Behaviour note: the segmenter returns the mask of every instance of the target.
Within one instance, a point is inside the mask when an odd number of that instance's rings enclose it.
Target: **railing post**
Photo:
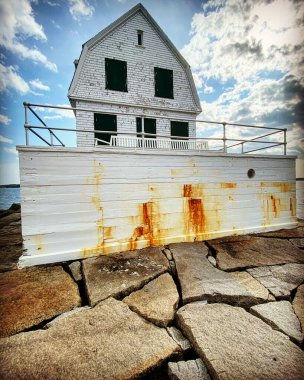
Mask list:
[[[51,146],[55,145],[53,143],[53,136],[51,130],[50,133],[50,140]]]
[[[241,145],[241,152],[243,155],[244,151],[244,142],[242,142]]]
[[[223,122],[223,148],[225,154],[227,152],[226,141],[226,122]]]
[[[288,154],[287,153],[287,130],[285,127],[284,132],[284,155]]]
[[[28,147],[29,143],[29,131],[27,127],[28,127],[28,110],[27,103],[25,102],[23,102],[24,107],[25,111],[25,124],[24,122],[25,132],[26,144]]]

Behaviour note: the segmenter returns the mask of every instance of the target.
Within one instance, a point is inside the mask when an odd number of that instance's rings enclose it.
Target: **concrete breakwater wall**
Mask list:
[[[223,236],[290,228],[296,225],[295,157],[240,155],[186,152],[126,150],[91,148],[47,148],[19,147],[21,183],[22,225],[25,252],[20,261],[21,266],[76,259],[178,242],[186,242],[207,240]]]

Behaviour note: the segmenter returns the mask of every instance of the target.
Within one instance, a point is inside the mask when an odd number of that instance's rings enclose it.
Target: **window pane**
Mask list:
[[[143,132],[147,133],[156,134],[156,119],[144,118],[144,128]],[[142,132],[142,119],[139,117],[137,117],[136,120],[137,133],[138,133],[137,137],[142,137],[142,136],[138,134]],[[156,136],[143,136],[146,138],[156,138]]]
[[[106,89],[108,89],[127,92],[127,64],[125,61],[121,61],[112,59],[105,58],[105,63],[106,85]]]
[[[96,130],[109,131],[117,131],[117,119],[116,115],[102,114],[94,114],[94,129]],[[107,142],[102,142],[100,141],[97,142],[98,145],[108,145],[105,143],[110,142],[111,136],[111,135],[115,135],[117,134],[113,134],[95,133],[94,137]]]
[[[173,99],[173,71],[171,70],[154,67],[155,85],[155,96],[160,97]]]
[[[143,37],[142,39],[143,35],[143,32],[139,31],[137,33],[138,41],[138,45],[142,45],[143,41]]]
[[[189,133],[188,122],[185,122],[171,121],[171,136],[188,137],[189,137]],[[178,137],[177,138],[178,140]]]
[[[144,125],[145,133],[157,134],[156,133],[156,119],[152,119],[146,118],[144,120]],[[145,136],[148,138],[156,138],[156,136]]]

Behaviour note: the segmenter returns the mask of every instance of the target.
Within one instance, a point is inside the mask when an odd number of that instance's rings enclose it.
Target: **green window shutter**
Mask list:
[[[142,131],[142,119],[139,117],[137,117],[136,120],[137,136],[138,137],[142,137],[139,133],[143,132]]]
[[[173,99],[174,98],[173,93],[173,71],[171,70],[155,67],[154,68],[155,90],[155,95],[156,97],[169,98]]]
[[[127,62],[113,59],[105,58],[105,65],[106,89],[114,90],[118,91],[127,92]]]
[[[189,131],[188,122],[185,122],[171,121],[171,136],[188,137],[189,137]],[[175,138],[178,139],[178,137]]]
[[[94,130],[109,131],[117,131],[117,119],[116,115],[104,114],[99,114],[95,113],[94,116]],[[116,135],[116,133],[108,134],[95,132],[95,138],[97,138],[104,141],[98,141],[98,145],[107,145],[106,142],[110,142],[111,137],[112,135]]]

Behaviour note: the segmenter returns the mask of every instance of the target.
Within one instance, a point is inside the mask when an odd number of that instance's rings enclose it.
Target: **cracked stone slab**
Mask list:
[[[302,331],[304,334],[304,283],[297,288],[296,294],[293,301],[292,306],[293,304],[293,308],[299,320],[301,325]]]
[[[73,280],[63,269],[60,265],[51,267],[36,267],[13,271],[0,274],[0,311],[1,317],[0,332],[0,336],[7,336],[18,332],[36,325],[44,321],[82,305],[77,284]]]
[[[170,249],[173,255],[176,265],[179,281],[181,286],[183,303],[187,303],[201,300],[205,300],[213,302],[223,302],[237,304],[255,304],[257,299],[248,292],[244,286],[240,283],[229,273],[224,272],[214,267],[207,258],[208,249],[204,243],[180,243],[170,245]]]
[[[288,335],[291,339],[300,344],[303,340],[303,334],[302,334],[300,322],[296,315],[290,302],[286,301],[278,301],[254,306],[249,309],[254,313],[254,314],[262,319],[272,327]]]
[[[296,238],[304,238],[304,226],[302,225],[299,226],[299,227],[291,229],[285,229],[277,231],[269,232],[265,233],[261,233],[257,234],[258,236],[269,237],[285,239]]]
[[[257,302],[261,302],[266,301],[275,300],[275,299],[263,285],[247,272],[243,271],[241,272],[231,272],[231,275],[246,288],[248,292],[254,296],[257,300]]]
[[[297,287],[303,282],[304,278],[304,264],[286,264],[284,265],[267,266],[249,269],[247,271],[265,287],[277,298],[290,297],[290,292]]]
[[[174,362],[168,362],[168,375],[170,379],[175,380],[211,380],[206,367],[201,359],[194,360]]]
[[[166,273],[161,275],[147,284],[141,289],[132,293],[122,300],[133,310],[138,313],[146,319],[159,326],[164,327],[168,326],[169,323],[173,321],[179,300],[179,295],[175,284],[170,274]]]
[[[260,319],[247,312],[242,308],[221,304],[202,305],[198,304],[188,304],[178,310],[177,315],[178,325],[191,342],[197,352],[206,365],[212,377],[218,379],[248,379],[299,380],[303,379],[304,367],[304,356],[303,351],[283,334],[273,329]]]
[[[70,264],[69,263],[69,268],[75,281],[77,282],[82,280],[81,265],[80,261],[75,261]]]
[[[82,261],[82,265],[84,280],[89,301],[91,306],[109,297],[120,297],[125,296],[140,288],[145,284],[169,269],[169,263],[162,251],[162,247],[150,247],[139,250],[126,252],[119,254],[108,255],[87,259]]]
[[[168,335],[167,331],[147,322],[135,313],[131,311],[125,303],[110,298],[100,303],[93,308],[79,312],[69,317],[59,320],[48,329],[29,332],[2,339],[0,343],[0,359],[6,366],[0,366],[0,379],[72,379],[79,380],[88,379],[93,380],[134,379],[157,366],[180,350],[176,342]]]
[[[304,247],[304,238],[292,238],[294,239],[290,239],[289,241],[296,246],[301,249],[303,249]]]
[[[189,351],[192,348],[190,343],[188,339],[184,336],[180,330],[173,326],[169,327],[167,327],[167,331],[169,334],[181,348],[183,352]]]
[[[304,263],[304,252],[287,240],[272,238],[274,239],[252,236],[234,236],[209,241],[210,246],[215,250],[217,263],[218,267],[223,270],[237,270],[241,268],[246,268],[259,266],[283,264],[288,263]]]

